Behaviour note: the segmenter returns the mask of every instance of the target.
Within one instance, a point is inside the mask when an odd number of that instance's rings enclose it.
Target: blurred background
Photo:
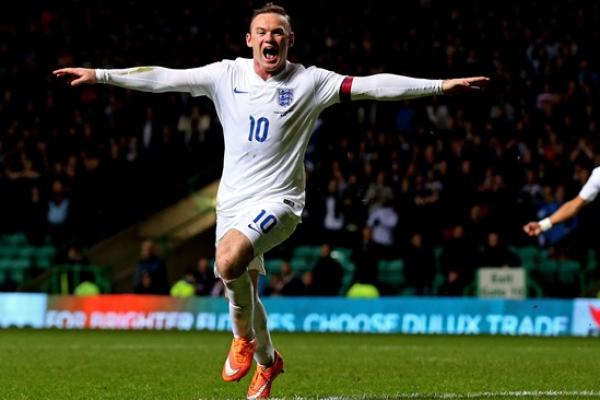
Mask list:
[[[600,164],[598,142],[600,68],[598,51],[600,3],[577,1],[484,2],[419,0],[387,3],[350,1],[345,5],[312,1],[282,2],[291,16],[297,44],[290,52],[290,60],[356,76],[384,72],[434,79],[478,75],[491,76],[492,84],[483,93],[471,96],[437,97],[394,103],[357,102],[335,106],[323,112],[306,153],[307,201],[302,223],[289,241],[265,256],[269,275],[262,283],[263,296],[346,296],[355,282],[373,286],[373,296],[475,296],[479,267],[508,267],[526,272],[526,297],[595,297],[599,290],[599,204],[590,203],[578,217],[531,240],[521,230],[523,223],[545,217],[578,193],[594,166]],[[21,8],[5,7],[0,15],[0,180],[0,290],[68,294],[82,292],[86,281],[99,293],[181,294],[174,286],[192,287],[184,295],[221,296],[223,290],[211,275],[214,252],[214,196],[222,165],[223,140],[212,102],[185,94],[147,94],[106,86],[70,87],[50,74],[56,68],[72,66],[120,68],[144,65],[190,68],[227,58],[252,57],[244,39],[252,10],[263,2],[179,1],[153,7],[132,1],[38,1]]]

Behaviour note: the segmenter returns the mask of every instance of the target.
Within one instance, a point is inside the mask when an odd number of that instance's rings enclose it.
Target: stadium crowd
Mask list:
[[[401,13],[394,4],[352,2],[346,7],[317,1],[285,4],[292,16],[298,44],[291,51],[291,60],[355,76],[383,71],[430,78],[476,75],[492,76],[492,84],[481,96],[439,97],[401,103],[360,102],[332,107],[323,114],[307,152],[307,203],[302,224],[286,247],[327,242],[353,249],[355,263],[376,281],[376,261],[403,257],[412,285],[430,293],[432,276],[421,266],[430,264],[432,247],[442,247],[443,294],[458,294],[472,278],[476,267],[484,265],[519,265],[521,261],[506,246],[538,245],[550,249],[553,257],[574,258],[585,265],[587,249],[600,247],[594,228],[600,215],[594,203],[569,224],[561,224],[534,241],[521,232],[522,223],[547,216],[580,189],[594,166],[600,164],[598,91],[600,84],[600,61],[594,47],[600,34],[595,27],[600,8],[595,2],[556,1],[452,2],[421,0],[402,3]],[[223,142],[214,109],[208,100],[177,94],[152,95],[115,88],[71,88],[51,77],[50,71],[65,66],[116,67],[147,65],[189,68],[245,53],[243,38],[248,14],[259,3],[241,2],[235,7],[225,1],[187,2],[168,8],[140,7],[133,1],[100,3],[47,1],[32,9],[12,9],[0,15],[0,115],[0,234],[24,229],[34,244],[48,232],[59,247],[76,240],[85,247],[160,209],[219,176]]]

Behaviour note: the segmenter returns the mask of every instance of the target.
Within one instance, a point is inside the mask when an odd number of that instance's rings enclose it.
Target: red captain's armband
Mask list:
[[[354,78],[350,76],[346,76],[343,80],[340,87],[340,91],[339,93],[341,102],[342,101],[350,101],[351,99],[351,90],[353,79]]]

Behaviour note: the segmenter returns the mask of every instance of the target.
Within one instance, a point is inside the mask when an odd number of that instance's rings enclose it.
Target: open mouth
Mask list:
[[[274,47],[265,47],[263,50],[263,55],[267,61],[272,62],[277,60],[278,56],[278,50]]]

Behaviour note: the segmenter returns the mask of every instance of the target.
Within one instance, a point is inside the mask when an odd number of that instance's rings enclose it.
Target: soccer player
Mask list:
[[[597,196],[600,190],[600,167],[596,167],[578,194],[573,198],[565,203],[551,215],[539,221],[532,221],[523,226],[523,230],[530,236],[538,236],[543,232],[548,230],[556,224],[566,221],[574,216],[586,205],[594,200]]]
[[[148,92],[188,92],[195,96],[207,96],[214,102],[217,114],[222,124],[225,144],[224,167],[217,197],[216,257],[215,272],[223,281],[228,300],[234,338],[222,372],[224,381],[239,381],[248,373],[254,358],[257,368],[247,393],[249,399],[269,397],[272,382],[283,370],[283,359],[273,346],[267,326],[267,314],[257,294],[258,275],[265,273],[263,254],[287,239],[299,223],[305,200],[305,176],[303,159],[308,142],[318,116],[325,108],[345,100],[399,100],[426,96],[477,91],[489,80],[485,77],[477,77],[443,80],[418,79],[390,74],[380,74],[363,77],[345,76],[315,67],[307,67],[287,61],[288,51],[295,41],[290,18],[282,7],[269,3],[254,12],[245,44],[252,49],[252,59],[224,60],[197,68],[177,70],[151,66],[125,69],[108,69],[65,68],[54,71],[55,76],[68,78],[71,85],[102,83]]]

